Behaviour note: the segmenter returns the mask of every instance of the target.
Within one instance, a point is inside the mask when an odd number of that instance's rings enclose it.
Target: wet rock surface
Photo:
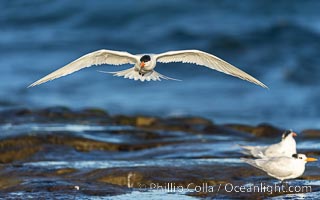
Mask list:
[[[62,107],[56,107],[37,110],[22,109],[0,111],[0,198],[24,199],[25,195],[29,198],[62,199],[85,199],[97,197],[104,198],[117,197],[118,199],[159,197],[168,198],[244,198],[248,199],[281,198],[294,198],[300,195],[305,197],[320,198],[318,163],[308,164],[304,175],[298,179],[289,181],[288,185],[299,186],[312,186],[311,191],[271,191],[247,191],[251,186],[272,187],[280,182],[269,177],[264,173],[242,162],[239,158],[243,156],[240,152],[238,144],[251,145],[266,145],[280,141],[283,129],[265,124],[254,126],[235,124],[220,125],[206,119],[195,117],[160,118],[151,116],[111,116],[106,111],[94,108],[79,110],[72,110]],[[296,139],[298,144],[298,151],[311,156],[316,156],[320,154],[319,148],[320,137],[319,130],[309,130],[302,131]],[[244,186],[244,192],[235,190],[235,186]]]

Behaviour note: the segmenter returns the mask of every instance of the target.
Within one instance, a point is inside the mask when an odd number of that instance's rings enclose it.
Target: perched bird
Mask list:
[[[259,158],[267,157],[286,156],[291,157],[292,155],[297,153],[296,150],[296,142],[294,138],[298,134],[290,130],[288,130],[283,133],[282,138],[282,139],[279,143],[273,144],[269,146],[241,146],[242,149],[244,154],[251,155],[254,157]]]
[[[307,158],[306,155],[302,154],[294,154],[290,157],[283,156],[279,157],[264,158],[258,159],[249,159],[241,158],[243,161],[255,167],[264,171],[270,176],[282,181],[289,179],[293,179],[298,177],[302,175],[304,173],[305,169],[305,164],[308,162],[317,161],[317,159],[315,158]]]
[[[239,78],[253,83],[266,88],[268,87],[250,75],[237,68],[217,57],[208,53],[197,50],[189,50],[171,51],[159,54],[141,54],[133,55],[127,52],[108,50],[98,50],[83,56],[61,68],[53,72],[28,86],[31,87],[35,86],[75,72],[87,67],[104,64],[114,65],[133,64],[133,67],[122,71],[110,72],[104,72],[113,74],[116,76],[143,81],[155,81],[163,79],[172,80],[178,80],[176,79],[170,78],[159,73],[154,70],[156,66],[157,62],[164,63],[176,62],[189,63],[207,67]]]

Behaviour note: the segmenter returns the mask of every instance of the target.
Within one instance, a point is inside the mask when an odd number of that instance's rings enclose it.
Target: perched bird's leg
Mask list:
[[[285,187],[286,191],[287,191],[289,187],[288,183],[284,180],[282,180],[280,184],[280,185]]]

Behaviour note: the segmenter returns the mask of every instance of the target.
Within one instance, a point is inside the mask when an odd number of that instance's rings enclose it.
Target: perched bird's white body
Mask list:
[[[157,62],[164,63],[176,62],[189,63],[207,67],[239,78],[253,83],[266,88],[268,87],[250,75],[215,56],[198,50],[191,50],[171,51],[159,54],[141,54],[133,55],[127,52],[107,50],[99,50],[85,55],[33,83],[29,87],[35,86],[75,72],[87,67],[105,64],[114,65],[133,64],[133,67],[122,71],[114,72],[105,72],[114,74],[114,76],[121,76],[130,79],[144,81],[157,81],[163,79],[172,80],[176,80],[160,74],[153,69],[156,67]]]
[[[264,171],[270,176],[282,181],[284,180],[297,178],[303,174],[305,170],[305,163],[313,161],[317,161],[317,159],[313,158],[308,158],[303,154],[294,154],[290,157],[284,156],[267,158],[267,157],[259,159],[249,159],[241,158],[243,161],[255,167]]]
[[[291,131],[286,131],[282,136],[282,140],[278,143],[267,146],[241,146],[241,148],[245,151],[241,151],[245,154],[250,155],[257,158],[269,157],[284,156],[291,157],[292,155],[297,153],[296,148],[296,142],[294,138],[297,134]]]

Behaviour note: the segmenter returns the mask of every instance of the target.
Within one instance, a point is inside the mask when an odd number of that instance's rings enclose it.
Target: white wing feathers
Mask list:
[[[146,81],[161,81],[161,79],[170,80],[180,81],[180,80],[168,77],[157,72],[153,70],[152,72],[147,73],[142,76],[139,73],[139,71],[136,71],[134,67],[130,68],[125,70],[113,72],[100,71],[98,72],[113,74],[113,76],[123,77],[126,78],[131,79],[136,81],[139,80],[143,82]]]
[[[288,169],[288,165],[289,167],[292,163],[292,161],[290,157],[273,157],[271,158],[253,159],[239,158],[243,161],[251,165],[268,173],[269,175],[274,177],[278,179],[292,175],[292,170]]]
[[[240,145],[240,147],[244,150],[241,152],[247,155],[252,155],[253,157],[260,158],[265,157],[265,152],[268,147],[266,146],[244,146]]]
[[[63,67],[55,71],[35,82],[28,86],[28,87],[32,87],[55,79],[60,77],[65,76],[80,70],[84,68],[89,67],[95,65],[108,64],[112,65],[133,64],[137,63],[139,61],[139,57],[138,57],[126,52],[107,50],[98,50],[87,54],[70,63]]]
[[[183,50],[179,51],[171,51],[160,54],[156,57],[157,61],[163,63],[175,62],[190,63],[205,66],[212,69],[222,72],[226,74],[234,76],[239,78],[256,84],[261,86],[265,88],[269,88],[266,85],[261,82],[250,75],[235,67],[223,60],[217,57],[207,53],[197,50]]]
[[[108,64],[112,65],[133,64],[139,63],[140,57],[139,55],[133,55],[127,52],[107,50],[99,50],[85,55],[57,70],[44,77],[28,86],[28,87],[32,87],[70,74],[80,70],[84,68],[89,67],[95,65]],[[180,51],[171,51],[154,56],[157,61],[164,63],[175,62],[190,63],[204,66],[239,78],[254,83],[263,87],[266,88],[268,87],[262,83],[258,80],[248,74],[237,68],[217,57],[207,53],[197,50],[184,50]],[[151,80],[160,78],[167,79],[171,79],[171,78],[158,74],[154,73],[152,77],[139,78],[141,81],[150,79]],[[130,71],[130,74],[124,74],[124,72],[115,73],[116,76],[123,76],[126,78],[132,77],[132,79],[137,80],[138,74],[133,75]],[[124,71],[127,73],[129,71]]]

